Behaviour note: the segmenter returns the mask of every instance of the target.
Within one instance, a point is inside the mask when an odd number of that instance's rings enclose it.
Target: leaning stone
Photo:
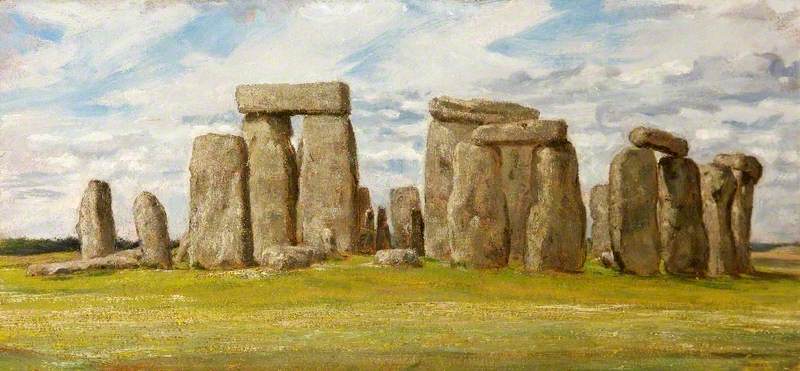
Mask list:
[[[424,256],[425,252],[424,245],[424,221],[422,213],[419,208],[415,208],[411,210],[411,249],[419,256]]]
[[[378,210],[376,225],[376,250],[384,250],[392,248],[391,241],[391,236],[388,223],[386,211],[384,207],[379,207]]]
[[[536,197],[535,178],[532,166],[535,147],[531,145],[521,146],[500,146],[503,189],[508,209],[510,233],[510,244],[509,261],[522,263],[524,252],[527,245],[527,224],[531,206],[533,201]]]
[[[701,189],[703,201],[703,221],[709,243],[708,265],[707,272],[710,276],[717,276],[727,274],[735,274],[736,268],[736,259],[733,233],[731,229],[731,209],[736,187],[736,180],[729,168],[713,164],[711,165],[704,165],[700,167],[701,177]]]
[[[595,185],[591,190],[590,199],[590,208],[591,216],[593,221],[591,231],[591,238],[592,244],[591,255],[595,258],[600,258],[606,252],[611,252],[611,242],[608,210],[608,184]]]
[[[172,269],[172,264],[170,250],[171,243],[168,232],[167,221],[167,216],[164,208],[157,198],[152,194],[148,192],[143,192],[134,200],[134,210],[133,210],[137,234],[141,242],[142,256],[141,266],[154,267],[165,269]]]
[[[714,163],[731,168],[737,184],[737,188],[733,200],[731,212],[731,225],[733,233],[736,259],[736,273],[753,273],[754,269],[750,258],[751,252],[750,238],[751,234],[751,223],[755,186],[762,176],[763,167],[755,157],[736,153],[738,154],[720,154],[715,157]]]
[[[578,173],[578,162],[575,150],[570,142],[554,146],[543,147],[537,150],[534,163],[537,195],[530,212],[528,222],[527,245],[524,262],[526,271],[536,271],[553,270],[568,272],[577,272],[582,271],[586,256],[585,234],[586,230],[586,213],[582,198]]]
[[[75,273],[82,271],[106,269],[133,269],[139,267],[142,254],[141,249],[131,249],[116,252],[112,254],[100,257],[62,262],[29,265],[27,269],[27,275],[32,276],[46,276]]]
[[[295,152],[290,140],[292,133],[290,116],[279,116],[256,113],[250,113],[245,116],[242,129],[247,146],[249,175],[248,181],[253,239],[253,253],[257,263],[262,264],[258,259],[264,250],[279,246],[296,244],[296,204],[298,196],[298,175],[296,164]]]
[[[612,161],[609,174],[609,215],[612,249],[617,263],[622,271],[638,275],[654,275],[659,273],[660,260],[659,256],[660,244],[657,215],[658,184],[657,165],[653,150],[629,146],[616,155]]]
[[[306,116],[303,122],[303,157],[299,185],[299,198],[297,204],[298,235],[300,242],[313,245],[319,243],[323,229],[328,228],[332,230],[338,252],[352,251],[358,236],[358,230],[356,210],[356,195],[358,187],[358,171],[356,145],[353,130],[349,119],[344,116],[318,115],[320,116]]]
[[[527,120],[510,123],[484,125],[475,129],[472,134],[471,139],[475,144],[482,145],[536,145],[541,146],[567,142],[567,125],[565,120]]]
[[[77,231],[81,244],[81,255],[84,260],[103,256],[113,253],[115,249],[116,232],[112,209],[112,197],[109,184],[99,180],[92,180],[88,184],[80,204]]]
[[[720,154],[716,155],[713,162],[718,165],[722,166],[729,167],[735,170],[739,170],[745,173],[749,176],[750,180],[756,183],[759,181],[763,173],[763,165],[753,156],[737,153],[730,153],[728,154]]]
[[[629,133],[629,141],[638,147],[651,149],[677,157],[683,157],[687,155],[689,150],[688,143],[685,139],[677,137],[670,133],[659,129],[644,127],[637,127]]]
[[[374,264],[383,266],[402,267],[422,267],[422,262],[414,251],[410,249],[388,249],[386,250],[381,250],[376,253],[374,259]]]
[[[501,157],[497,148],[478,146],[464,141],[456,146],[453,190],[448,203],[447,215],[451,253],[451,262],[456,265],[463,265],[475,268],[499,268],[507,265],[508,260],[510,237],[508,227],[506,201],[502,190]]]
[[[390,190],[390,217],[391,221],[393,242],[392,244],[395,249],[407,249],[411,248],[412,238],[412,223],[411,216],[412,210],[421,208],[420,203],[420,197],[417,188],[413,186],[405,186],[407,187],[394,188]]]
[[[196,138],[195,137],[190,165],[190,214],[188,238],[188,246],[190,266],[209,269],[241,268],[250,265],[253,257],[248,186],[247,151],[245,140],[241,137],[231,135],[207,134]]]
[[[700,187],[700,172],[694,161],[688,158],[667,157],[660,158],[659,165],[659,220],[663,261],[666,271],[673,274],[693,275],[700,276],[704,275],[707,266],[708,250],[708,241],[703,223],[702,199]]]
[[[239,112],[244,114],[257,112],[273,114],[290,115],[294,114],[311,115],[344,115],[350,113],[350,98],[348,85],[342,82],[318,82],[314,83],[292,84],[265,84],[243,85],[237,86],[235,94]]]
[[[538,110],[520,105],[515,103],[494,101],[481,99],[471,99],[467,100],[454,98],[445,96],[432,99],[429,105],[429,110],[432,115],[437,121],[475,124],[489,124],[525,120],[536,120],[539,116]]]

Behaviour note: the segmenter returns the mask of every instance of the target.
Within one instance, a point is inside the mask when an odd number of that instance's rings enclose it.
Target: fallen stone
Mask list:
[[[475,129],[472,134],[471,139],[475,144],[482,145],[534,145],[541,146],[567,142],[567,125],[565,120],[527,120],[510,123],[484,125]]]
[[[465,100],[444,96],[432,99],[429,105],[429,110],[433,118],[439,121],[446,122],[464,123],[481,125],[524,120],[536,120],[539,116],[539,111],[535,109],[523,106],[515,103],[494,101],[481,99],[473,99]]]
[[[736,187],[736,180],[729,168],[713,164],[700,166],[701,180],[701,189],[703,201],[703,219],[709,245],[707,274],[711,276],[717,276],[736,273],[736,259],[734,241],[731,226],[731,209]]]
[[[170,251],[171,241],[169,237],[167,223],[167,216],[164,208],[157,198],[152,194],[148,192],[143,192],[135,199],[133,210],[137,234],[141,243],[140,245],[142,252],[141,266],[168,269],[172,269],[172,264],[171,255]]]
[[[112,198],[109,184],[99,180],[90,180],[81,201],[76,231],[81,242],[81,255],[84,260],[103,256],[113,253],[115,249],[116,234],[112,208]]]
[[[411,210],[411,249],[419,256],[424,256],[425,252],[424,243],[424,221],[422,213],[419,208],[415,208]]]
[[[617,264],[623,272],[639,275],[654,275],[659,273],[660,260],[659,256],[660,244],[657,215],[658,183],[657,166],[655,156],[652,150],[643,148],[627,147],[617,154],[612,161],[609,174],[609,216],[611,236],[611,244]]]
[[[313,245],[319,243],[323,229],[328,228],[332,230],[338,252],[351,252],[358,238],[358,229],[356,210],[356,195],[358,187],[358,171],[356,145],[352,127],[349,119],[344,116],[305,116],[303,123],[303,157],[299,185],[299,198],[297,204],[297,213],[299,242]]]
[[[290,140],[292,133],[290,117],[255,113],[245,115],[242,130],[247,146],[249,175],[248,179],[250,210],[253,239],[253,254],[257,263],[262,264],[257,257],[262,256],[263,251],[277,246],[294,245],[296,241],[296,206],[298,195],[298,172],[296,166],[295,152]]]
[[[659,159],[659,220],[663,261],[666,271],[673,274],[703,276],[707,267],[708,251],[708,241],[703,223],[702,199],[700,187],[700,172],[694,161],[688,158],[679,158],[667,156]]]
[[[190,266],[208,269],[226,269],[246,267],[252,263],[253,255],[248,185],[247,150],[245,140],[241,137],[231,135],[208,134],[195,138],[190,165],[190,209],[189,230],[187,238]]]
[[[376,252],[374,259],[374,264],[383,266],[402,267],[422,267],[422,262],[414,251],[410,249],[388,249]]]
[[[605,252],[612,253],[609,221],[608,188],[608,184],[602,184],[592,187],[590,195],[590,208],[591,216],[593,221],[591,231],[591,240],[592,244],[591,255],[595,258],[601,258]]]
[[[644,127],[637,127],[629,133],[629,141],[638,147],[651,149],[677,157],[683,157],[687,155],[689,150],[688,143],[685,139],[677,137],[670,133],[659,129]]]
[[[411,215],[413,209],[420,209],[420,197],[417,188],[413,186],[394,188],[390,190],[390,215],[392,231],[392,244],[395,249],[408,249],[412,248],[412,224]]]
[[[497,148],[478,146],[468,142],[462,142],[456,146],[453,190],[448,203],[447,215],[452,264],[476,268],[497,268],[507,266],[508,260],[510,237],[508,227],[506,200],[502,190],[501,157]]]
[[[391,240],[391,234],[389,228],[387,215],[384,207],[379,207],[377,216],[376,225],[376,250],[381,250],[392,249]]]
[[[578,272],[582,270],[586,257],[585,235],[586,231],[586,213],[582,198],[578,174],[578,162],[576,153],[572,144],[568,142],[561,145],[542,147],[536,151],[535,162],[537,198],[532,205],[528,221],[528,240],[524,261],[526,271],[540,271],[551,270],[567,272]]]
[[[285,271],[310,267],[311,265],[325,260],[327,257],[326,249],[321,247],[299,246],[280,246],[273,247],[268,250],[263,251],[259,259],[262,263],[261,265],[267,268],[278,271]]]
[[[106,269],[112,269],[116,270],[123,269],[133,269],[139,267],[142,254],[141,249],[132,249],[119,251],[109,255],[87,259],[75,260],[71,261],[28,265],[27,272],[27,276],[49,276],[75,273],[82,271]]]
[[[510,233],[510,243],[509,262],[522,263],[525,249],[527,245],[527,226],[528,218],[533,200],[537,197],[536,192],[534,172],[532,166],[535,146],[529,145],[521,146],[500,146],[503,189],[508,209]]]
[[[239,112],[244,114],[257,112],[273,114],[290,115],[344,115],[350,113],[350,98],[348,85],[342,82],[318,82],[314,83],[290,84],[264,84],[242,85],[237,86],[235,94]]]

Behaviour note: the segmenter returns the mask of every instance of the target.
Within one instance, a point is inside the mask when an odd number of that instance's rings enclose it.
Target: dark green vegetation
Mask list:
[[[368,257],[353,257],[297,272],[275,274],[252,269],[230,272],[180,270],[170,271],[139,270],[85,273],[67,277],[27,278],[23,270],[28,263],[75,258],[76,252],[0,257],[0,368],[104,368],[121,369],[198,368],[319,368],[458,369],[471,368],[610,369],[728,369],[735,368],[782,369],[800,365],[800,252],[797,247],[784,247],[753,255],[760,274],[737,279],[696,280],[664,276],[649,278],[623,276],[590,263],[584,274],[524,274],[513,269],[484,272],[454,268],[428,260],[424,269],[396,270],[370,266]]]

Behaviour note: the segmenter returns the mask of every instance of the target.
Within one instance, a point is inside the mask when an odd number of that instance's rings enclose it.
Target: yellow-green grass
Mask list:
[[[583,274],[524,274],[514,269],[483,271],[456,269],[434,261],[426,261],[425,268],[402,270],[372,267],[368,257],[354,257],[295,272],[276,274],[252,269],[234,272],[185,270],[163,271],[145,270],[105,271],[50,278],[26,277],[23,269],[28,263],[76,258],[76,252],[0,257],[0,368],[101,368],[124,369],[188,368],[322,368],[455,369],[472,368],[609,369],[717,369],[748,368],[771,369],[797,368],[800,363],[800,260],[792,260],[798,250],[787,250],[785,257],[753,255],[761,273],[752,277],[699,280],[664,276],[648,278],[624,276],[590,263]]]

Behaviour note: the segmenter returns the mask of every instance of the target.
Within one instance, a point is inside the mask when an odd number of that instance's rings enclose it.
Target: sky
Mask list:
[[[543,118],[563,118],[569,123],[569,136],[578,151],[581,184],[586,202],[592,185],[606,182],[611,157],[627,144],[627,131],[643,124],[671,131],[690,141],[690,156],[699,163],[710,163],[715,153],[737,151],[756,155],[765,166],[765,175],[757,186],[753,223],[753,240],[768,242],[800,241],[800,4],[795,0],[566,0],[429,2],[390,0],[363,2],[289,1],[163,1],[137,2],[111,1],[58,2],[0,1],[0,235],[38,237],[73,236],[81,194],[91,178],[110,182],[118,234],[135,238],[131,207],[136,196],[146,190],[156,194],[167,209],[171,236],[176,239],[186,227],[188,198],[188,167],[192,138],[208,132],[240,134],[242,116],[237,111],[233,93],[237,84],[342,80],[350,85],[362,185],[370,187],[375,203],[386,204],[390,187],[414,184],[422,187],[428,100],[443,95],[465,98],[479,97],[516,102],[539,109]],[[300,136],[300,119],[292,119]]]

